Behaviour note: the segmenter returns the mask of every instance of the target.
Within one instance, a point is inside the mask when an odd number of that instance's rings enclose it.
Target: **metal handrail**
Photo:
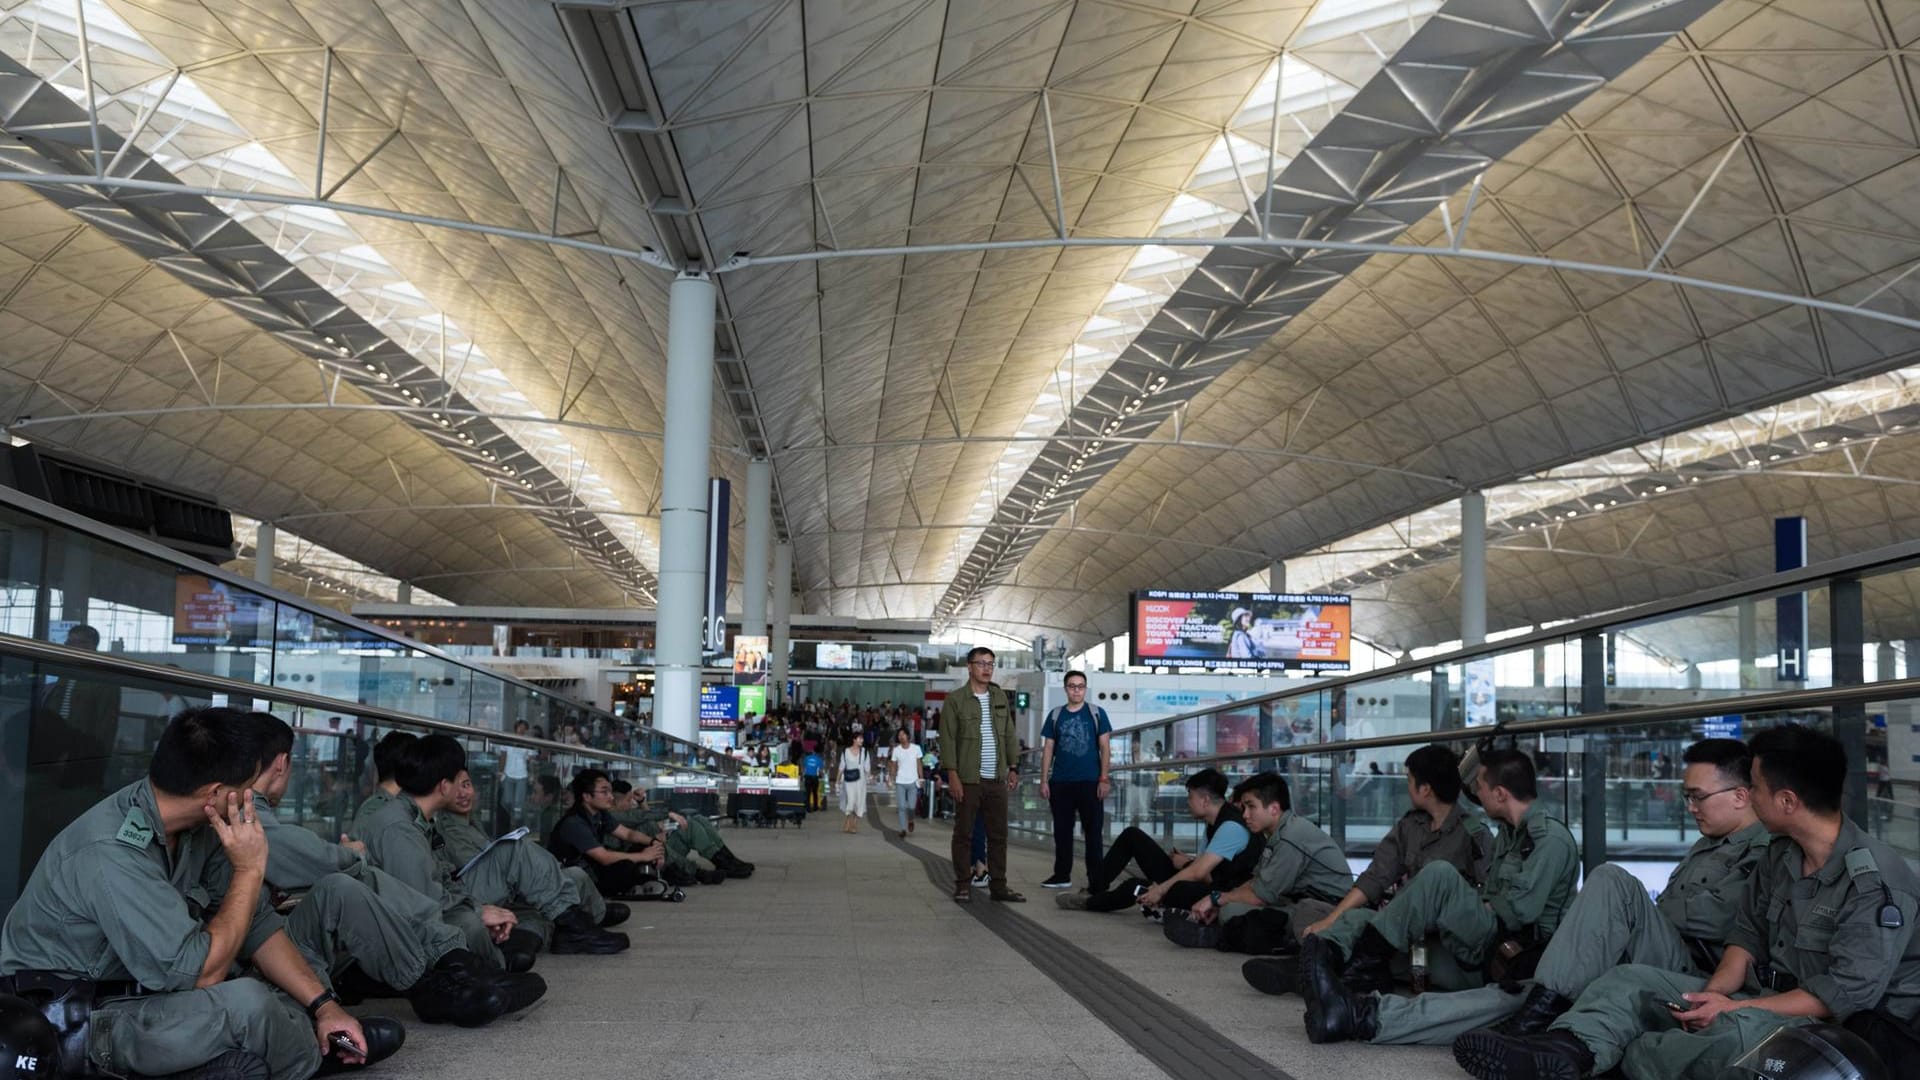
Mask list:
[[[1881,700],[1920,697],[1920,678],[1907,678],[1841,687],[1771,692],[1746,696],[1634,708],[1531,721],[1400,734],[1205,756],[1109,765],[1109,771],[1181,768],[1240,761],[1337,753],[1358,750],[1477,740],[1489,736],[1541,734],[1581,729],[1596,731],[1694,719],[1736,711],[1743,714],[1819,708]]]
[[[308,692],[269,686],[130,658],[117,654],[84,650],[0,632],[0,654],[169,684],[184,685],[243,698],[256,698],[292,704],[322,712],[349,715],[422,728],[457,736],[482,736],[490,741],[552,752],[575,754],[616,762],[726,775],[723,771],[633,755],[449,722],[364,703],[353,703]]]
[[[1876,569],[1920,563],[1920,541],[1909,541],[1770,575],[1701,590],[1678,597],[1591,616],[1530,632],[1362,673],[1336,677],[1172,716],[1153,725],[1162,726],[1272,702],[1321,693],[1398,676],[1430,673],[1433,669],[1480,657],[1505,653],[1537,644],[1565,641],[1595,630],[1614,628],[1622,629],[1664,617],[1719,606],[1741,599],[1761,600],[1772,594],[1800,591],[1837,578],[1859,577]]]
[[[254,594],[371,635],[384,642],[537,694],[543,700],[558,702],[592,716],[632,726],[641,726],[590,705],[565,699],[527,681],[443,651],[426,643],[407,639],[390,630],[344,612],[332,610],[320,611],[308,600],[264,582],[235,573],[209,561],[190,558],[141,535],[111,526],[0,484],[0,505],[68,529],[94,540],[120,547],[184,570],[233,585]],[[693,748],[698,744],[677,737],[665,736]]]

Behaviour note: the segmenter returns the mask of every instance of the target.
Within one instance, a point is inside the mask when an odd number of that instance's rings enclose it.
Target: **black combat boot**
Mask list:
[[[1314,1045],[1352,1040],[1371,1041],[1377,1029],[1377,995],[1372,992],[1355,991],[1345,984],[1336,982],[1325,988],[1326,993],[1308,996],[1304,1019],[1308,1038]]]
[[[361,1049],[365,1060],[362,1064],[348,1064],[338,1056],[338,1051],[330,1048],[322,1060],[317,1075],[326,1075],[363,1069],[389,1057],[401,1048],[405,1040],[405,1028],[399,1021],[384,1017],[359,1017],[358,1020],[366,1043]]]
[[[576,905],[554,920],[554,930],[551,948],[557,954],[575,954],[608,955],[626,950],[631,943],[624,933],[601,929],[583,908]]]
[[[1594,1055],[1584,1042],[1570,1032],[1554,1029],[1532,1035],[1504,1035],[1487,1027],[1459,1035],[1453,1046],[1456,1061],[1464,1071],[1479,1080],[1584,1080],[1593,1073]]]
[[[603,928],[610,928],[621,924],[628,920],[631,914],[631,910],[626,904],[609,900],[605,905],[606,911],[599,924]]]
[[[696,870],[694,875],[697,882],[702,885],[716,885],[723,884],[730,877],[725,871],[716,868],[711,870],[705,869]]]
[[[1392,986],[1391,963],[1398,950],[1369,923],[1354,943],[1352,953],[1343,969],[1341,981],[1350,989],[1358,993],[1390,990]]]
[[[465,949],[456,949],[438,959],[405,994],[420,1020],[429,1024],[448,1023],[471,1028],[484,1026],[507,1012],[505,993],[480,973],[477,961]]]
[[[1261,993],[1272,995],[1278,995],[1299,992],[1301,961],[1295,956],[1281,957],[1255,957],[1244,962],[1240,970],[1246,982]]]
[[[1557,1017],[1571,1008],[1575,1002],[1538,983],[1532,985],[1517,1012],[1491,1027],[1502,1035],[1531,1035],[1545,1032]]]
[[[754,865],[738,858],[729,848],[723,846],[709,859],[716,867],[731,877],[742,878],[750,877],[756,869]]]
[[[545,945],[545,940],[538,934],[517,926],[510,932],[507,940],[498,946],[503,958],[505,970],[510,973],[523,973],[531,970],[539,953]]]

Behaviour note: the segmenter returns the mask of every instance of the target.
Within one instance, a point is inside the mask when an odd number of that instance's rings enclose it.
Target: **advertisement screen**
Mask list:
[[[1143,590],[1132,595],[1132,664],[1154,666],[1345,671],[1350,665],[1351,600],[1349,595],[1248,593]]]
[[[738,686],[764,686],[768,679],[770,638],[766,636],[749,636],[741,635],[734,638],[734,683]]]
[[[845,643],[821,642],[817,645],[816,654],[817,668],[823,670],[852,670],[853,652],[852,645]]]
[[[172,643],[183,645],[208,645],[242,647],[272,647],[274,601],[225,582],[211,579],[205,575],[181,572],[177,574]]]

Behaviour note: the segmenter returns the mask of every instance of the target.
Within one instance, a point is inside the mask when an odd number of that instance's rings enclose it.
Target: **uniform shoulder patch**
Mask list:
[[[144,813],[139,807],[132,807],[128,812],[113,839],[134,848],[143,850],[150,845],[154,837],[154,830],[148,822]]]
[[[1859,847],[1849,851],[1844,858],[1845,866],[1849,876],[1856,879],[1871,875],[1879,875],[1879,866],[1873,853],[1869,848]]]

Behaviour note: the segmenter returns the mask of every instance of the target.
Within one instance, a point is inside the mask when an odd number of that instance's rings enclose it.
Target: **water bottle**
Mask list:
[[[1417,994],[1426,993],[1428,986],[1427,947],[1424,942],[1414,943],[1411,952],[1411,984],[1413,992]]]

